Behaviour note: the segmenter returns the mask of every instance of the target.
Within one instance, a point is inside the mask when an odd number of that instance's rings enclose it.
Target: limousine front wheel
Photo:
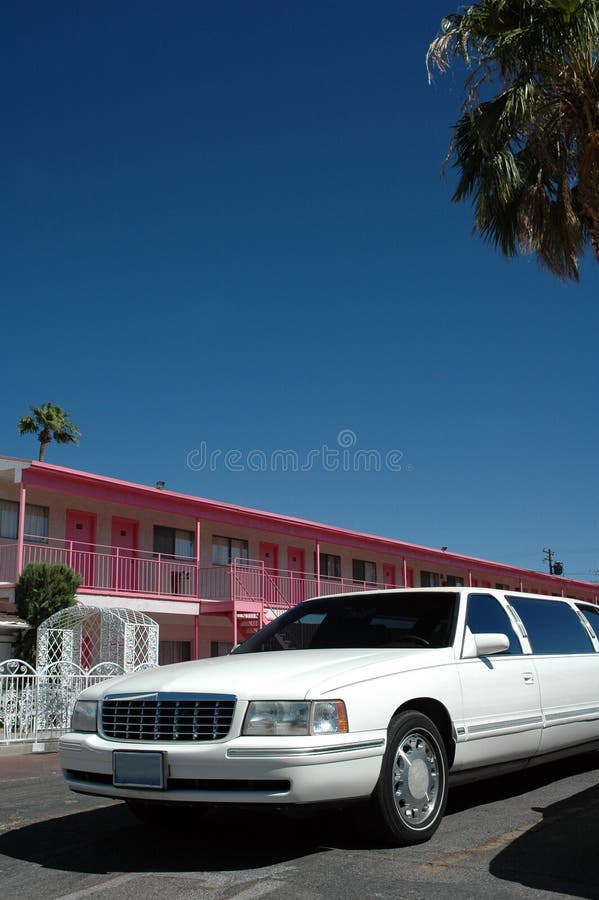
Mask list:
[[[388,742],[381,769],[379,780],[371,799],[371,811],[375,826],[384,838],[397,845],[417,844],[429,840],[436,830],[443,815],[447,798],[447,757],[443,740],[436,726],[428,717],[417,711],[406,711],[399,714],[391,721],[388,732]]]

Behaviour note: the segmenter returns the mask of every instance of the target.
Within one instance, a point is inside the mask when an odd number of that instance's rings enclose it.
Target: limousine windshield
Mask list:
[[[452,592],[400,593],[386,592],[351,596],[321,598],[306,602],[282,615],[233,651],[235,654],[287,650],[369,648],[446,647],[452,645],[458,596]]]

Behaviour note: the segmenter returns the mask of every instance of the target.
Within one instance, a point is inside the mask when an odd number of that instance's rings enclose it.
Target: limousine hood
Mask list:
[[[234,695],[239,699],[300,699],[317,697],[348,685],[404,671],[425,668],[453,659],[453,649],[410,648],[406,649],[351,649],[288,651],[233,655],[150,669],[105,682],[87,689],[81,697],[88,699],[99,699],[107,694],[137,692],[191,692]]]

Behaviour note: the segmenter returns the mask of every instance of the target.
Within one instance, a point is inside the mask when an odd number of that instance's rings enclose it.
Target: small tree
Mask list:
[[[80,431],[76,425],[70,421],[68,413],[60,407],[49,402],[40,407],[31,406],[30,409],[33,414],[19,418],[18,430],[21,435],[29,433],[37,434],[40,444],[39,461],[43,461],[47,444],[54,440],[60,444],[72,443],[77,445]]]
[[[45,563],[30,563],[23,570],[15,588],[15,601],[19,615],[28,621],[30,628],[19,636],[15,648],[18,657],[35,665],[37,630],[39,625],[57,611],[75,605],[77,591],[83,578],[66,565]]]

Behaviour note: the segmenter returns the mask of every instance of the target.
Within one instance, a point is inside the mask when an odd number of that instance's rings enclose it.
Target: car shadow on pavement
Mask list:
[[[266,867],[335,848],[376,848],[381,843],[372,842],[361,829],[355,830],[355,819],[346,812],[338,811],[298,819],[286,817],[270,810],[240,811],[210,811],[198,817],[197,822],[187,819],[180,829],[156,830],[140,824],[121,802],[109,806],[62,816],[16,828],[0,836],[0,854],[53,869],[96,874],[115,872],[237,871]]]
[[[489,872],[498,879],[536,889],[594,900],[599,900],[599,784],[544,807],[531,805],[531,811],[542,815],[544,819],[515,838],[490,861]],[[476,808],[481,812],[487,804],[508,802],[513,798],[539,789],[563,779],[586,773],[599,772],[599,753],[594,752],[512,774],[455,788],[450,792],[446,816],[449,821],[452,815]]]
[[[236,871],[259,869],[332,850],[373,851],[389,847],[368,834],[360,807],[329,811],[292,818],[268,809],[238,810],[212,810],[197,816],[186,817],[176,829],[158,830],[139,824],[124,803],[117,802],[17,827],[0,835],[0,854],[51,869],[92,874],[141,872]],[[585,829],[584,843],[589,866],[598,858],[595,849],[599,811],[599,786],[547,808],[545,821],[514,841],[493,859],[491,874],[508,881],[555,889],[555,876],[543,874],[548,854],[577,861],[580,853],[569,848],[581,828]],[[592,754],[451,790],[446,817],[501,802],[561,779],[598,768],[599,754]],[[412,847],[397,852],[417,855],[420,848]],[[599,893],[579,893],[584,898],[599,897]],[[599,867],[593,882],[599,886]],[[584,806],[584,819],[577,811]]]
[[[597,841],[599,833],[599,784],[542,809],[535,809],[543,814],[543,821],[515,840],[492,860],[489,871],[498,878],[541,890],[565,893],[576,897],[599,898],[599,851]]]
[[[584,898],[599,899],[599,853],[597,844],[599,832],[599,784],[544,808],[532,807],[537,812],[543,813],[543,820],[512,842],[492,860],[489,869],[491,874],[500,879],[532,888]]]

